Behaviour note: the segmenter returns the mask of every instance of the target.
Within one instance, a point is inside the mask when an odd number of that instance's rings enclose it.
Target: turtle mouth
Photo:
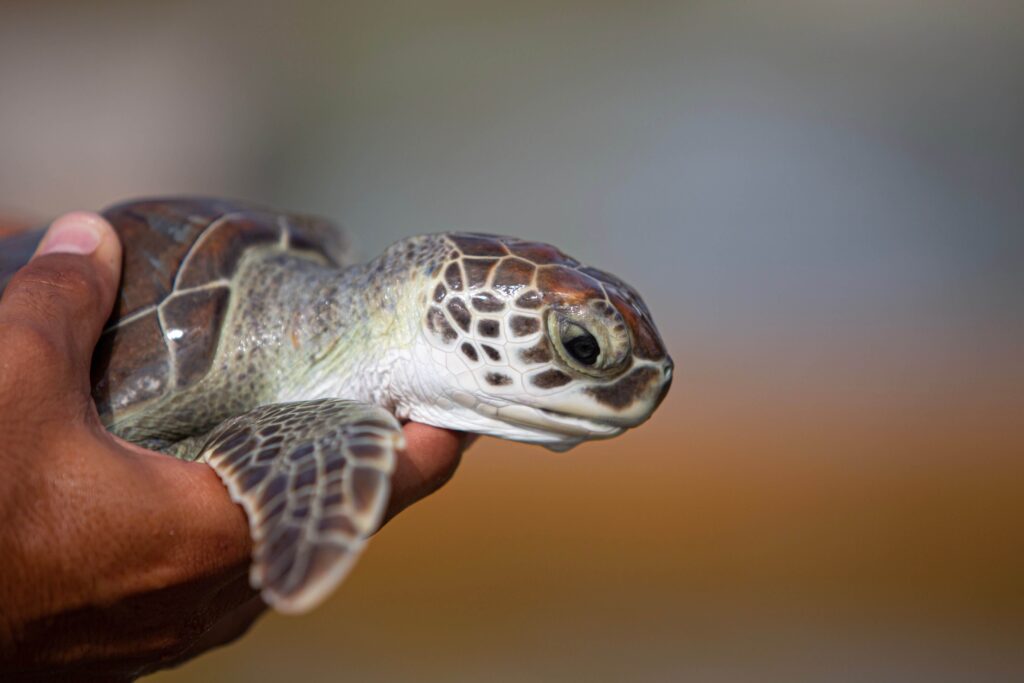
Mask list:
[[[498,408],[496,417],[511,424],[551,434],[574,438],[597,439],[610,438],[622,433],[625,429],[624,427],[595,420],[591,418],[550,409],[514,404]]]
[[[581,434],[587,434],[594,438],[610,438],[618,435],[625,431],[626,427],[568,413],[541,408],[536,410],[549,422],[554,422],[566,428],[573,430],[570,435]]]
[[[577,444],[581,440],[611,438],[625,431],[626,426],[599,421],[595,419],[565,412],[521,404],[507,404],[497,405],[484,401],[465,393],[461,392],[454,396],[457,403],[482,415],[514,426],[523,428],[542,436],[554,435]]]

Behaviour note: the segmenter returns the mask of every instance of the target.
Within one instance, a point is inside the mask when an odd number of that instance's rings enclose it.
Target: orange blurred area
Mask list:
[[[241,643],[152,681],[222,680],[241,676],[261,680],[677,680],[978,680],[973,676],[1010,677],[1024,671],[1018,646],[1024,636],[1023,462],[1018,424],[991,404],[975,415],[960,394],[906,403],[829,391],[766,402],[753,381],[680,366],[677,383],[660,412],[644,427],[615,440],[584,445],[565,455],[491,439],[476,443],[448,488],[402,516],[379,534],[351,577],[325,607],[302,619],[269,616]]]
[[[20,233],[29,229],[35,225],[37,225],[26,219],[22,219],[4,216],[0,215],[0,238]]]

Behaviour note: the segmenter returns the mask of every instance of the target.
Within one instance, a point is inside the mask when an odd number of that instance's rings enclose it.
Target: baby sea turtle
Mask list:
[[[123,280],[113,314],[93,358],[93,394],[103,423],[115,434],[142,446],[211,465],[247,514],[255,547],[250,579],[267,603],[284,612],[302,612],[318,604],[341,580],[385,510],[396,449],[404,447],[400,422],[406,420],[566,449],[588,439],[612,437],[647,420],[668,391],[674,366],[638,293],[613,275],[584,265],[550,245],[485,234],[448,233],[405,238],[368,263],[351,264],[342,234],[326,221],[225,200],[181,198],[133,201],[103,211],[124,242]],[[1,242],[0,285],[31,254],[32,238]]]

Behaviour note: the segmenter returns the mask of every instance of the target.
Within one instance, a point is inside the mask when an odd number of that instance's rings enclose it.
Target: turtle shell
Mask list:
[[[124,247],[122,281],[114,310],[93,357],[93,396],[105,420],[191,385],[206,375],[212,364],[234,290],[233,283],[238,266],[246,252],[257,247],[295,251],[337,266],[345,264],[347,249],[341,231],[325,220],[298,214],[285,214],[241,202],[201,198],[177,198],[134,201],[109,207],[102,213],[118,232]]]

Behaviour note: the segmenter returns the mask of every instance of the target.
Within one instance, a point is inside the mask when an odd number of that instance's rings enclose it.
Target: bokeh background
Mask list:
[[[677,363],[674,390],[649,424],[620,438],[561,454],[490,440],[478,442],[449,486],[382,530],[349,580],[324,607],[304,618],[266,617],[244,640],[151,681],[997,681],[1024,680],[1024,3],[938,0],[630,2],[191,2],[0,2],[0,212],[8,222],[37,222],[67,209],[101,206],[134,195],[190,192],[240,197],[328,215],[346,226],[368,257],[402,235],[457,228],[544,239],[623,277],[645,294]]]

